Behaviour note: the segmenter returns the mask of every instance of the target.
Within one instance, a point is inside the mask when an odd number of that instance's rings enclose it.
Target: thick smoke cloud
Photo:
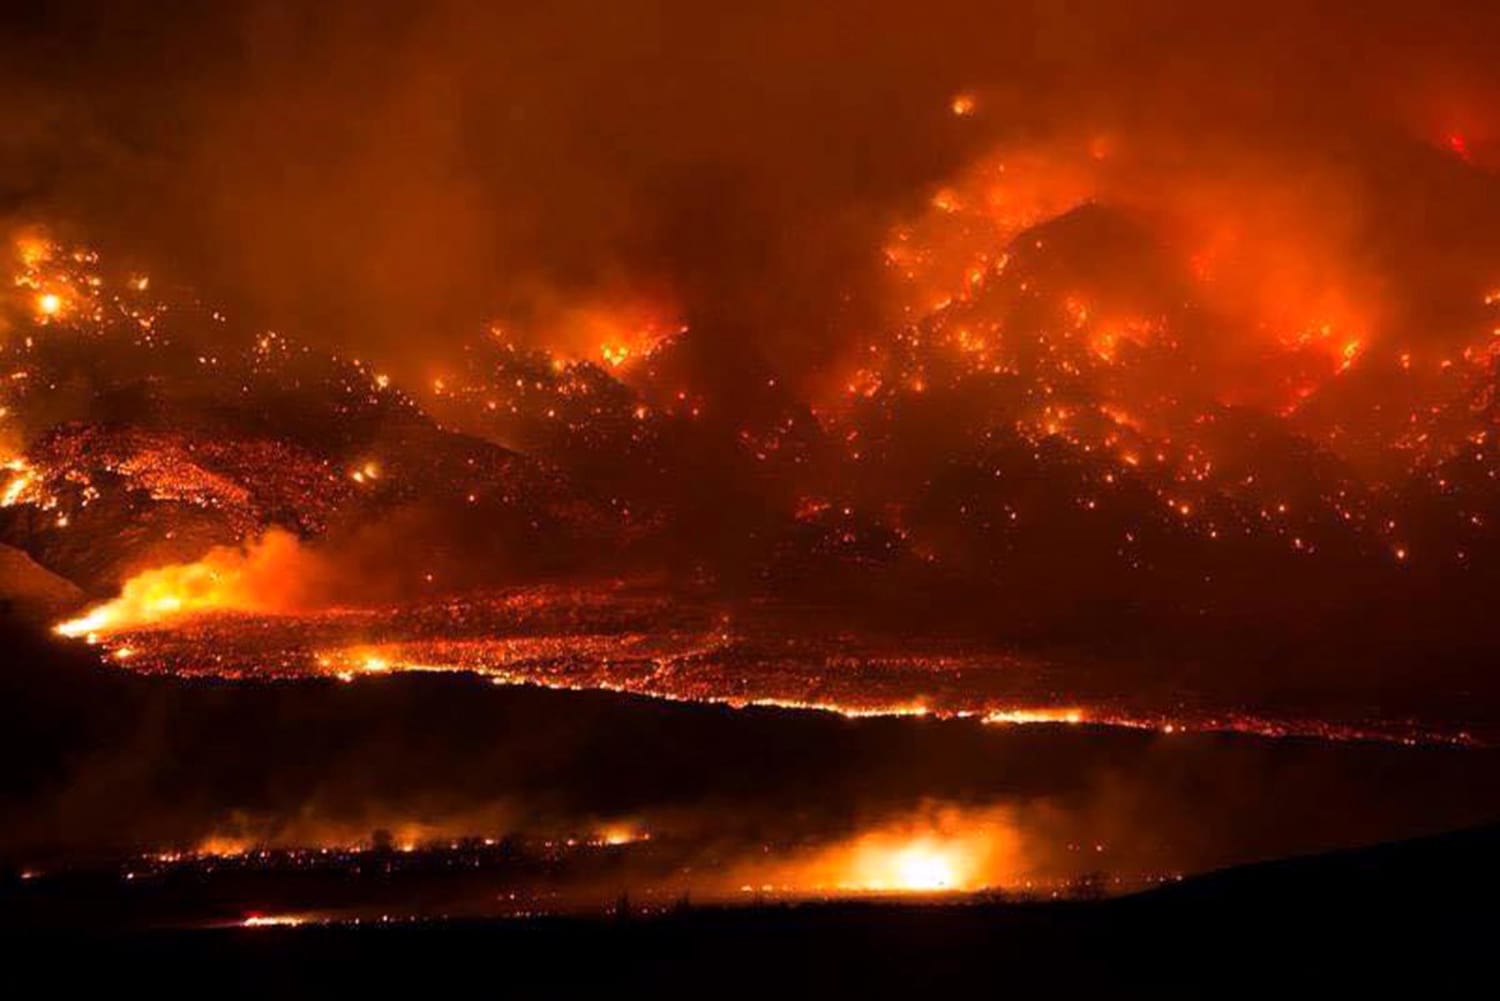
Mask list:
[[[1484,183],[1445,169],[1438,151],[1494,163],[1494,11],[1479,3],[1410,10],[1406,5],[1251,6],[945,3],[763,6],[733,13],[691,4],[560,4],[510,9],[475,3],[330,5],[243,1],[224,5],[38,4],[10,35],[5,56],[9,119],[2,193],[13,212],[65,216],[154,261],[193,262],[192,279],[246,316],[426,375],[491,317],[544,332],[559,327],[558,313],[595,300],[659,302],[710,343],[747,342],[793,377],[830,362],[846,339],[885,321],[878,247],[892,223],[917,213],[933,190],[993,144],[1097,133],[1121,137],[1133,166],[1107,195],[1128,202],[1212,180],[1232,200],[1311,198],[1337,185],[1344,204],[1325,206],[1339,254],[1364,257],[1375,280],[1436,271],[1479,250],[1475,206],[1495,212]],[[1454,296],[1426,287],[1393,306],[1425,316]],[[979,114],[955,119],[946,104],[959,91],[975,95]]]

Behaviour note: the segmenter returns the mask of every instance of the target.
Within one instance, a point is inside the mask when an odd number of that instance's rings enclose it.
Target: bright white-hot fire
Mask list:
[[[933,893],[970,892],[1014,882],[1022,873],[1021,836],[1012,816],[1005,810],[970,811],[946,806],[874,828],[806,857],[747,873],[748,884],[793,893]]]
[[[916,891],[929,890],[935,891],[955,888],[960,876],[954,853],[945,850],[944,846],[918,842],[902,850],[894,859],[894,882],[899,888]]]
[[[296,927],[305,923],[306,919],[300,915],[282,914],[264,915],[254,914],[246,917],[241,921],[241,926],[247,928],[292,927]]]

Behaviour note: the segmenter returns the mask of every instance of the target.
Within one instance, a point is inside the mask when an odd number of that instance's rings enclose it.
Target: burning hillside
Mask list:
[[[694,640],[638,683],[619,676],[632,635],[674,646],[671,620],[637,621],[628,635],[586,620],[529,640],[568,647],[569,682],[677,697],[822,704],[851,711],[937,705],[949,712],[1018,718],[1090,704],[1094,720],[1334,717],[1353,730],[1432,711],[1472,682],[1464,663],[1498,641],[1482,601],[1497,567],[1493,393],[1500,296],[1477,268],[1439,331],[1416,330],[1394,305],[1371,301],[1380,276],[1350,259],[1349,234],[1306,226],[1330,213],[1259,178],[1143,184],[1126,135],[994,151],[937,189],[928,207],[893,227],[884,249],[892,307],[882,334],[852,347],[849,375],[781,372],[751,351],[727,368],[713,336],[634,303],[543,313],[517,336],[492,323],[465,344],[460,365],[417,385],[269,331],[246,330],[181,288],[162,295],[144,273],[111,273],[98,254],[29,229],[13,238],[5,420],[13,451],[3,492],[7,542],[106,602],[59,626],[66,636],[125,634],[132,665],[250,675],[295,663],[344,665],[352,651],[379,645],[381,664],[461,668],[544,682],[552,669],[514,669],[511,644],[466,625],[488,589],[628,582],[701,609]],[[811,656],[871,664],[893,655],[920,664],[1031,662],[1028,679],[954,698],[939,667],[883,693],[803,663],[791,688],[774,681],[776,653],[747,653],[739,620],[759,647],[832,629],[845,638]],[[257,625],[244,648],[222,617],[200,659],[172,635],[203,614],[313,615],[365,608],[360,631],[272,650]],[[1424,649],[1428,705],[1371,706],[1413,693],[1405,664],[1382,665],[1382,686],[1327,696],[1326,659],[1375,657]],[[447,619],[413,611],[416,633],[376,625],[390,602],[450,602]],[[682,657],[712,667],[690,681],[670,666]],[[1057,661],[1079,663],[1038,698]],[[1228,638],[1250,633],[1284,638],[1258,647]]]
[[[629,854],[721,894],[976,891],[1037,874],[1040,856],[1078,877],[1094,830],[1150,827],[1155,781],[1184,816],[1200,785],[1178,763],[1210,759],[1225,788],[1273,789],[1233,748],[1317,759],[1363,803],[1385,802],[1339,768],[1410,759],[1409,788],[1451,779],[1438,823],[1475,822],[1500,732],[1500,620],[1500,127],[1493,10],[1412,22],[1397,6],[1241,11],[1176,4],[889,4],[731,13],[681,3],[577,12],[440,2],[382,11],[246,0],[164,17],[82,0],[14,17],[0,48],[14,126],[0,151],[0,623],[26,641],[17,689],[54,699],[29,670],[79,661],[140,717],[96,715],[91,693],[66,692],[86,754],[65,746],[13,799],[50,804],[13,827],[26,851],[81,845],[190,872],[231,857],[268,869],[393,863],[392,828],[462,866],[607,869]],[[1219,855],[1189,840],[1186,822],[1139,849],[1136,876],[1303,845],[1247,835]],[[1050,748],[1146,749],[1131,775],[1044,761]],[[1327,840],[1412,828],[1414,793],[1389,823],[1374,806]],[[820,749],[871,741],[805,790],[789,790]],[[600,776],[631,740],[646,747],[638,774]],[[776,765],[745,789],[735,770],[761,753]],[[660,838],[600,837],[620,817]],[[115,788],[156,805],[121,819]],[[1223,818],[1267,812],[1250,791]],[[972,763],[1020,747],[993,776]],[[892,758],[867,776],[860,761],[877,747]],[[674,772],[702,751],[714,774]],[[14,738],[49,748],[50,726]]]
[[[117,662],[176,673],[337,674],[416,667],[471,670],[505,679],[717,701],[817,705],[849,712],[911,712],[1302,732],[1422,732],[1406,719],[1432,706],[1372,709],[1388,692],[1359,686],[1313,699],[1289,680],[1303,654],[1268,677],[1263,649],[1219,645],[1244,629],[1305,631],[1308,605],[1321,608],[1319,628],[1420,608],[1419,636],[1399,617],[1390,627],[1438,652],[1488,643],[1476,603],[1500,553],[1491,530],[1491,330],[1479,326],[1453,356],[1416,369],[1403,345],[1326,352],[1324,341],[1274,335],[1240,361],[1213,356],[1216,301],[1126,214],[1065,199],[1000,215],[1005,188],[965,220],[958,193],[944,192],[920,247],[915,227],[896,233],[911,259],[894,281],[907,291],[953,253],[972,262],[952,294],[898,322],[841,392],[802,400],[768,367],[734,385],[703,382],[690,330],[659,342],[627,364],[570,357],[481,332],[462,371],[405,394],[393,378],[262,331],[236,335],[228,318],[190,299],[153,299],[145,276],[106,277],[97,256],[31,232],[17,239],[6,425],[16,445],[4,491],[7,541],[105,601],[57,626],[63,635],[105,639]],[[1363,408],[1395,378],[1411,414],[1382,436]],[[1455,737],[1483,717],[1428,721]],[[540,618],[518,624],[508,613],[519,599]],[[1110,649],[1129,632],[1132,653]]]

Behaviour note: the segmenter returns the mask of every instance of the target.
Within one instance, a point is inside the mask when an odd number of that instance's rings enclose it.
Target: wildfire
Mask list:
[[[54,627],[58,634],[69,637],[92,637],[154,625],[205,612],[219,611],[275,613],[296,607],[295,596],[307,585],[309,571],[317,572],[295,537],[284,530],[271,530],[258,541],[243,547],[218,547],[196,562],[149,569],[126,581],[118,597]]]
[[[571,365],[588,362],[612,372],[627,370],[643,359],[648,358],[687,329],[672,318],[672,311],[658,304],[627,298],[620,301],[609,301],[563,310],[538,322],[528,337],[520,338],[540,346],[551,359],[554,372],[565,373]],[[509,329],[497,324],[489,327],[491,335],[513,349],[516,343]]]
[[[305,924],[307,919],[299,915],[285,914],[273,914],[269,915],[253,914],[244,918],[241,922],[242,928],[296,927]]]
[[[745,874],[752,881],[746,885],[768,886],[789,892],[848,894],[928,894],[970,892],[1014,882],[1024,871],[1019,830],[1012,816],[1005,810],[966,810],[956,807],[933,807],[901,820],[876,827],[809,856]]]
[[[947,890],[955,888],[959,879],[957,860],[952,853],[939,846],[933,846],[923,841],[903,848],[895,857],[893,866],[897,887],[912,891],[928,891]]]
[[[984,715],[985,723],[1022,725],[1029,724],[1081,724],[1089,718],[1082,708],[1065,707],[1061,708],[1042,707],[996,710]]]
[[[36,473],[25,459],[15,458],[0,467],[11,475],[0,493],[0,507],[11,507],[26,500],[31,494],[36,483]]]
[[[628,823],[616,823],[606,826],[598,835],[598,840],[603,844],[609,846],[620,846],[643,841],[648,841],[652,838],[650,833]]]
[[[603,360],[612,367],[617,368],[629,360],[632,355],[632,350],[630,344],[609,342],[602,345],[600,350]]]
[[[349,476],[352,481],[359,484],[373,483],[381,478],[382,470],[379,464],[373,460],[365,462],[356,468],[350,471]]]

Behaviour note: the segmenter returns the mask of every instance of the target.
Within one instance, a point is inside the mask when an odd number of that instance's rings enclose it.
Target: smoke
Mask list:
[[[119,596],[55,627],[63,636],[97,635],[168,622],[179,618],[213,612],[283,613],[315,607],[315,595],[326,599],[331,579],[330,564],[302,547],[296,536],[283,530],[273,530],[241,547],[215,547],[199,561],[147,569],[126,581]]]
[[[951,2],[765,7],[730,14],[670,1],[631,6],[574,2],[518,11],[465,2],[336,9],[251,0],[169,17],[132,5],[73,3],[34,8],[11,35],[5,84],[10,107],[4,191],[15,210],[68,217],[151,261],[194,261],[193,279],[241,314],[425,377],[491,320],[574,347],[566,315],[578,302],[661,302],[708,345],[746,340],[790,378],[815,377],[853,337],[896,318],[883,309],[881,248],[889,229],[994,147],[1048,149],[1059,135],[1100,141],[1130,163],[1087,195],[1192,219],[1191,239],[1225,272],[1242,273],[1225,306],[1248,294],[1264,309],[1287,297],[1356,312],[1395,277],[1425,286],[1437,265],[1493,252],[1493,190],[1473,172],[1495,158],[1493,9],[1457,3],[1418,20],[1401,4],[1225,8],[1171,3],[1140,5]],[[1358,280],[1331,292],[1319,277],[1331,266],[1356,268]],[[1446,287],[1396,303],[1416,310],[1453,299]],[[974,95],[974,113],[955,117],[949,105],[956,92]],[[1074,169],[1050,157],[1042,171],[1062,176]]]
[[[319,612],[342,606],[375,606],[430,590],[433,574],[423,568],[453,570],[445,584],[493,583],[505,573],[487,563],[462,576],[464,561],[445,556],[431,518],[399,509],[387,518],[308,543],[289,531],[274,527],[237,545],[213,547],[196,560],[150,567],[127,577],[114,598],[91,607],[54,628],[59,635],[97,637],[144,628],[175,625],[200,616],[222,613],[281,615]],[[417,556],[400,556],[402,544],[415,545]]]

